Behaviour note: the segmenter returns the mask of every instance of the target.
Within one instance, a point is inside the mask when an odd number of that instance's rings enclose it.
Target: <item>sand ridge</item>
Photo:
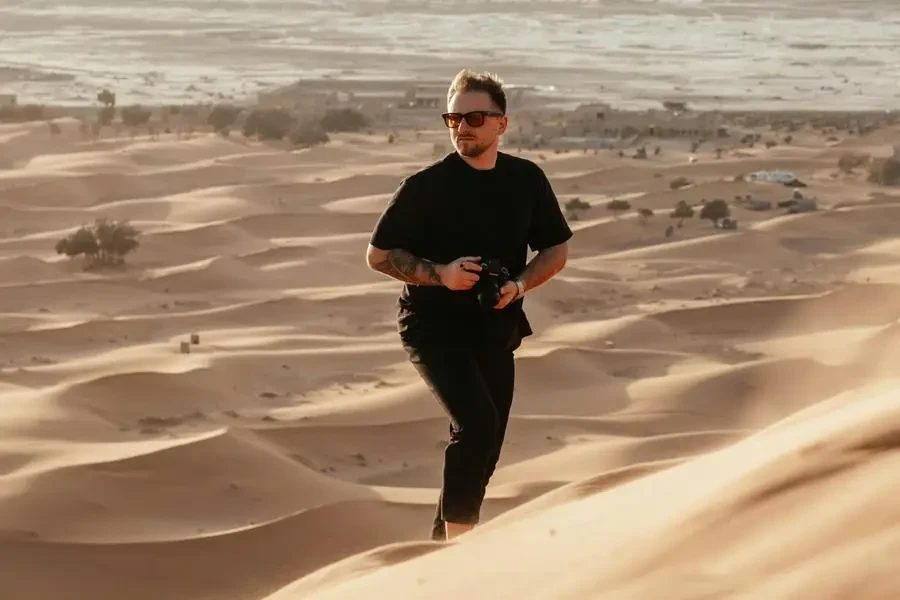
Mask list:
[[[591,205],[569,216],[576,232],[567,269],[525,301],[536,333],[517,354],[519,377],[507,444],[485,502],[484,525],[452,545],[427,542],[448,422],[399,349],[393,314],[398,285],[366,269],[363,252],[372,224],[402,177],[433,160],[433,143],[446,133],[402,131],[392,145],[378,134],[338,134],[325,146],[296,151],[212,134],[84,140],[65,122],[62,135],[51,141],[45,129],[27,124],[0,128],[0,150],[16,162],[0,179],[0,586],[15,598],[81,597],[94,599],[135,598],[291,599],[496,597],[525,598],[674,598],[881,598],[900,589],[888,559],[900,545],[896,502],[900,384],[893,369],[900,355],[900,273],[896,265],[900,194],[836,169],[840,150],[812,131],[799,144],[716,158],[706,150],[693,165],[685,142],[667,139],[660,155],[640,162],[611,152],[521,153],[544,166],[563,204],[577,196]],[[57,239],[100,216],[130,220],[141,232],[141,246],[120,268],[89,269],[54,252]],[[751,210],[734,197],[782,201],[794,190],[777,184],[736,180],[739,173],[788,168],[809,184],[801,193],[819,199],[819,211],[799,214]],[[667,236],[672,206],[726,198],[740,227],[725,231],[695,217]],[[874,132],[845,145],[882,154],[892,135]],[[610,198],[629,198],[633,210],[613,216],[604,205]],[[674,191],[668,183],[681,174],[694,184]],[[180,351],[193,332],[200,342]],[[656,211],[641,220],[637,206]]]

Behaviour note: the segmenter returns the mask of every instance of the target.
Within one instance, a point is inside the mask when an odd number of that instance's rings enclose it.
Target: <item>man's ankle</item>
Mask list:
[[[459,536],[471,530],[474,526],[474,524],[456,523],[450,521],[446,521],[444,526],[446,534],[446,539],[449,540]]]

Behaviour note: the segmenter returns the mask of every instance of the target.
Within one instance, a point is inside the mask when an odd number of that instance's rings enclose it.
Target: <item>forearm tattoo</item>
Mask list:
[[[437,264],[431,261],[417,257],[407,251],[400,249],[392,249],[387,252],[385,259],[374,266],[379,271],[404,282],[416,285],[442,285],[437,269]]]

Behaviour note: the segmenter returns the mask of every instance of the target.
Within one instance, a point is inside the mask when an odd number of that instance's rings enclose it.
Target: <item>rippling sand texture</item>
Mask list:
[[[778,145],[742,147],[736,139],[703,143],[690,162],[688,139],[651,140],[662,151],[641,161],[615,152],[522,152],[544,168],[563,204],[577,196],[590,206],[570,215],[575,235],[565,271],[529,296],[525,306],[536,332],[517,354],[518,386],[506,445],[487,493],[482,525],[451,544],[428,542],[448,422],[398,345],[393,307],[401,284],[367,270],[363,256],[371,228],[401,178],[430,162],[446,130],[412,131],[397,121],[395,144],[384,133],[333,134],[328,144],[294,152],[234,135],[81,136],[78,120],[62,117],[52,138],[46,123],[0,124],[0,598],[12,600],[360,600],[504,598],[519,600],[886,600],[900,597],[900,189],[870,184],[864,167],[842,173],[837,160],[850,151],[886,158],[900,141],[900,126],[850,134],[802,126],[783,144],[784,131],[758,130]],[[452,11],[424,2],[107,2],[31,0],[0,5],[0,93],[19,93],[22,101],[93,105],[99,85],[116,89],[119,105],[241,98],[297,78],[447,79],[462,66],[491,67],[519,85],[538,85],[560,97],[659,107],[660,98],[687,98],[693,107],[888,108],[898,104],[900,13],[892,1],[530,2],[456,2]],[[55,253],[56,240],[102,216],[129,220],[141,231],[140,246],[120,268],[93,270]],[[727,198],[739,229],[719,229],[695,216],[667,236],[672,206]],[[809,185],[803,189],[735,177],[764,169],[788,169]],[[789,214],[777,205],[797,191],[816,200],[818,211]],[[628,198],[633,210],[612,216],[605,205],[610,198]],[[679,175],[693,182],[679,190],[669,185]],[[748,196],[773,208],[752,211]]]
[[[849,147],[882,155],[894,129],[825,146],[818,132],[798,132],[795,144],[716,160],[706,149],[689,165],[682,142],[664,143],[661,155],[639,162],[612,153],[527,155],[544,166],[563,202],[577,194],[593,204],[577,218],[571,259],[565,271],[526,300],[537,334],[520,350],[518,391],[508,441],[485,505],[485,525],[449,547],[425,541],[436,495],[447,422],[399,348],[392,315],[398,284],[366,270],[362,256],[373,221],[402,176],[430,161],[434,134],[403,133],[393,146],[368,135],[337,134],[329,145],[292,153],[236,138],[81,140],[74,120],[61,120],[62,134],[51,143],[44,123],[0,126],[0,151],[15,155],[20,167],[0,177],[0,578],[5,597],[121,599],[453,598],[457,597],[568,598],[677,598],[887,598],[900,591],[894,558],[900,545],[899,477],[900,246],[898,197],[866,183],[864,173],[837,174],[837,157]],[[734,174],[788,164],[810,187],[822,210],[794,215],[733,207],[742,229],[729,233],[693,218],[668,239],[666,211],[680,199],[738,195],[779,201],[792,191],[776,183],[732,181]],[[140,247],[119,271],[91,271],[54,253],[53,244],[66,232],[101,215],[130,219],[142,231]],[[613,191],[661,213],[644,225],[633,215],[609,216],[601,196]],[[688,174],[695,186],[672,192],[667,181]],[[194,332],[200,337],[186,355],[178,347]]]

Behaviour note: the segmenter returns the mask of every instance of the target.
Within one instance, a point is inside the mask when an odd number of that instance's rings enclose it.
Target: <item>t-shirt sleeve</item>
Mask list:
[[[529,232],[529,246],[534,251],[539,251],[567,241],[574,235],[562,212],[557,198],[549,180],[544,172],[538,168],[538,175],[537,194]]]
[[[418,195],[416,191],[417,186],[414,181],[407,177],[403,179],[377,221],[370,237],[370,245],[383,250],[398,248],[409,249],[421,229],[421,209],[417,208]]]

